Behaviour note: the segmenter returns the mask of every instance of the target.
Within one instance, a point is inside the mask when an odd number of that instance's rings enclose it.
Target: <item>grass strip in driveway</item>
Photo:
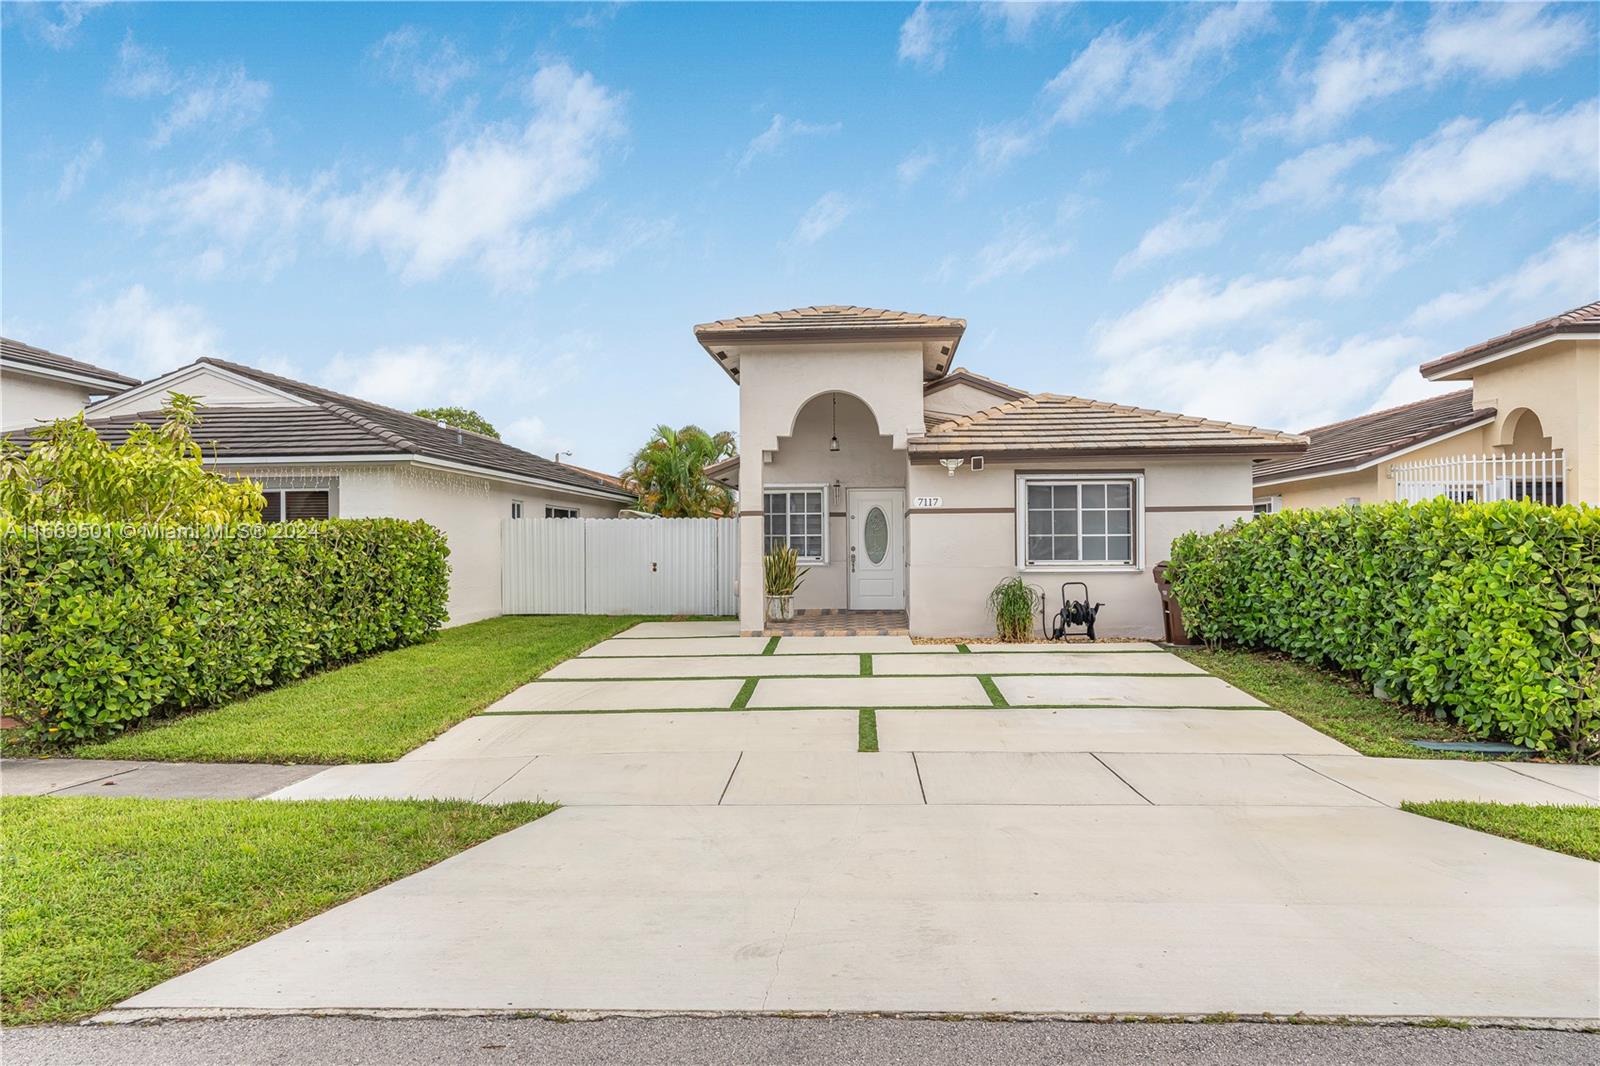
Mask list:
[[[1211,650],[1201,646],[1173,648],[1174,653],[1275,708],[1369,756],[1415,758],[1458,758],[1462,756],[1414,747],[1407,740],[1465,741],[1473,738],[1446,723],[1428,719],[1397,704],[1377,699],[1346,678],[1278,653],[1230,648]]]
[[[859,676],[873,676],[873,659],[871,653],[860,653],[859,664]]]
[[[875,710],[863,709],[859,711],[858,724],[858,752],[867,753],[879,752],[876,716]]]
[[[775,655],[780,639],[778,636],[772,636],[763,649],[761,654],[765,656]]]
[[[79,746],[72,754],[85,758],[213,762],[338,763],[391,761],[429,740],[566,659],[642,620],[632,616],[505,616],[445,630],[428,643],[383,653],[213,709],[151,724],[104,742]]]
[[[994,707],[1004,708],[1010,705],[989,675],[979,675],[978,679]]]
[[[1600,808],[1580,805],[1538,805],[1464,801],[1408,802],[1401,803],[1401,810],[1600,863]]]
[[[746,678],[729,709],[736,710],[744,710],[754,694],[759,678]]]
[[[5,797],[0,804],[6,846],[0,861],[0,906],[5,964],[0,980],[0,1016],[8,1024],[60,1021],[86,1015],[511,829],[555,809],[550,805],[519,803],[494,806],[442,801],[341,801],[171,800],[128,798]]]

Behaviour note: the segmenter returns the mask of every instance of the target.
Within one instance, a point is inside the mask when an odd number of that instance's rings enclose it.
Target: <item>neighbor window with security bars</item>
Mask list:
[[[1019,564],[1026,568],[1136,566],[1139,555],[1137,541],[1139,479],[1097,479],[1019,478]]]
[[[826,517],[824,505],[825,491],[820,485],[795,488],[772,489],[765,492],[764,522],[765,552],[787,545],[793,548],[802,562],[821,562],[825,559]]]
[[[326,519],[330,517],[330,493],[326,490],[290,490],[268,489],[264,492],[266,503],[260,520],[265,523],[313,519]]]

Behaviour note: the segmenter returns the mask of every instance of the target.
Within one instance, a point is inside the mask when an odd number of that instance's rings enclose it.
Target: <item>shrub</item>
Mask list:
[[[149,716],[206,706],[361,655],[420,641],[443,622],[448,584],[447,548],[442,533],[425,523],[385,519],[183,528],[125,525],[13,525],[0,531],[0,691],[8,714],[24,722],[31,738],[58,743],[105,737]]]
[[[1213,534],[1185,534],[1173,543],[1170,575],[1190,634],[1208,642],[1273,648],[1311,662],[1349,671],[1414,705],[1446,712],[1474,735],[1496,738],[1540,751],[1562,749],[1586,756],[1600,751],[1600,510],[1576,506],[1551,507],[1524,502],[1464,503],[1437,501],[1289,511],[1262,516]]]
[[[797,591],[809,569],[799,567],[797,550],[789,546],[779,546],[771,550],[763,557],[764,589],[767,596],[793,596]]]
[[[1042,606],[1042,594],[1019,577],[1014,577],[998,583],[988,595],[988,606],[994,616],[997,635],[1004,642],[1025,642],[1031,637],[1035,618]]]

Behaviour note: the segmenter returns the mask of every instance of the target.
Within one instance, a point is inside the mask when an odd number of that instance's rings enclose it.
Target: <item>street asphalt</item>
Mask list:
[[[1229,1023],[1093,1023],[1054,1021],[947,1021],[886,1018],[618,1017],[592,1021],[467,1017],[390,1020],[303,1016],[278,1018],[171,1022],[143,1025],[34,1027],[4,1031],[0,1045],[6,1066],[73,1066],[109,1062],[122,1066],[260,1066],[497,1064],[553,1066],[758,1063],[776,1066],[865,1063],[893,1066],[972,1066],[989,1063],[1023,1066],[1046,1063],[1214,1066],[1291,1066],[1306,1063],[1502,1066],[1507,1063],[1589,1066],[1600,1059],[1600,1034],[1533,1030]]]

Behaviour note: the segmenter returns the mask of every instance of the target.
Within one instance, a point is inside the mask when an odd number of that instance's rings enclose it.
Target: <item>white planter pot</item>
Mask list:
[[[793,619],[794,615],[793,599],[792,595],[775,596],[769,595],[767,599],[767,612],[769,620],[780,621],[789,621]]]

